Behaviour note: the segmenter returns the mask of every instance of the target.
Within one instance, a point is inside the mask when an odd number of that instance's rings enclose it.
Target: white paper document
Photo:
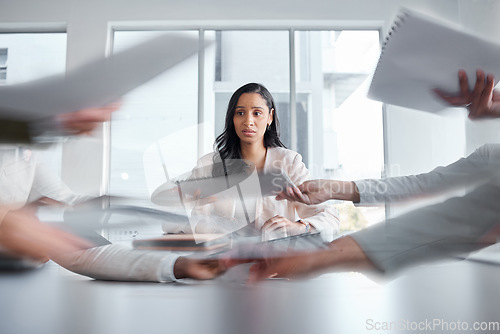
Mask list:
[[[438,88],[448,93],[459,93],[458,74],[458,69],[464,69],[468,75],[470,87],[474,86],[476,69],[482,69],[487,73],[493,74],[496,78],[500,78],[500,45],[491,42],[462,30],[458,27],[446,22],[406,9],[402,9],[391,30],[383,46],[379,61],[367,96],[371,99],[408,108],[431,112],[439,112],[448,106],[436,96],[433,89]]]
[[[6,119],[33,122],[60,113],[70,112],[85,108],[102,106],[115,101],[126,93],[197,53],[199,46],[198,39],[178,33],[168,33],[142,43],[106,58],[100,58],[65,74],[56,75],[27,83],[0,87],[0,119]],[[208,40],[206,45],[212,43]]]

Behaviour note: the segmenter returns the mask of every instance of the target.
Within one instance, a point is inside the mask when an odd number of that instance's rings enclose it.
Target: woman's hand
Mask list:
[[[463,70],[459,70],[459,77],[460,93],[456,95],[450,95],[438,89],[434,90],[438,96],[452,106],[457,107],[465,107],[469,110],[469,119],[496,118],[500,117],[500,93],[498,90],[494,90],[494,78],[492,74],[485,75],[484,71],[480,70],[477,70],[476,75],[476,81],[472,92],[469,87],[467,74]]]
[[[265,234],[275,235],[273,234],[285,236],[294,235],[300,234],[306,232],[307,228],[305,224],[298,222],[291,221],[286,218],[279,215],[276,215],[265,222],[261,228]]]

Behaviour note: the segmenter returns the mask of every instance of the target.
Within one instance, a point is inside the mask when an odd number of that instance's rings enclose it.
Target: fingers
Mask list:
[[[444,101],[450,105],[456,107],[462,107],[466,104],[468,103],[469,98],[461,95],[458,96],[452,95],[441,90],[436,88],[437,89],[433,89],[434,93]]]
[[[494,83],[494,77],[490,74],[486,76],[486,81],[483,85],[483,89],[481,92],[478,102],[478,106],[476,114],[470,113],[468,117],[476,118],[483,117],[487,117],[490,110],[490,105],[493,97]]]
[[[298,187],[288,187],[282,192],[276,196],[277,201],[278,200],[286,200],[304,203],[307,204],[312,204],[310,199],[308,195],[301,191],[300,186]]]
[[[469,117],[475,118],[480,112],[479,108],[480,106],[483,102],[482,100],[483,94],[485,87],[485,79],[484,72],[480,70],[479,69],[476,73],[476,82],[471,96],[472,96],[470,103],[470,109],[469,107],[470,112]]]
[[[458,74],[459,86],[460,94],[451,94],[443,91],[437,88],[433,90],[442,100],[446,102],[450,105],[456,107],[462,107],[471,103],[474,97],[475,92],[477,94],[481,92],[481,84],[483,84],[482,79],[484,82],[484,72],[480,70],[477,71],[476,76],[476,82],[473,91],[471,91],[469,85],[468,80],[468,76],[464,70],[459,70]]]
[[[201,196],[201,191],[202,193],[201,189],[197,189],[193,194],[193,200],[199,200]]]
[[[443,100],[449,104],[453,106],[458,106],[463,105],[462,100],[460,97],[451,96],[448,94],[444,92],[439,89],[436,88],[432,90]]]
[[[292,187],[287,187],[287,188],[277,195],[276,198],[280,200],[285,200],[293,201],[295,200],[294,196],[294,192]]]
[[[250,267],[249,271],[248,282],[250,283],[254,283],[261,280],[271,277],[277,277],[276,273],[271,266],[268,265],[265,260],[260,260]]]
[[[175,277],[179,279],[184,278],[191,278],[201,280],[207,280],[212,279],[224,273],[228,268],[223,260],[215,259],[195,259],[183,257],[179,257],[179,258],[174,265],[174,273]]]
[[[228,267],[225,266],[224,262],[217,259],[208,259],[204,260],[200,260],[199,259],[198,264],[201,269],[200,272],[200,276],[197,278],[204,279],[212,279],[222,274],[227,271]]]
[[[288,200],[287,195],[285,192],[286,191],[283,191],[279,193],[275,198],[275,199],[279,201],[284,200]]]
[[[246,258],[240,259],[242,258],[236,258],[224,257],[220,259],[220,260],[223,266],[227,269],[229,269],[235,266],[248,263],[254,262],[255,260],[251,258]]]
[[[458,77],[459,75],[459,83],[461,95],[466,99],[469,97],[470,92],[469,90],[468,77],[465,71],[463,70],[459,70]],[[471,101],[464,101],[464,103],[468,103]]]
[[[491,118],[500,117],[499,93],[494,90],[495,81],[493,75],[489,74],[485,77],[484,72],[478,70],[476,84],[472,95],[473,97],[470,106],[468,107],[470,119]]]
[[[449,104],[456,107],[464,106],[468,109],[469,113],[468,117],[471,119],[490,118],[495,118],[500,117],[500,93],[494,90],[495,82],[494,76],[490,74],[486,75],[484,71],[479,68],[476,72],[476,79],[472,91],[470,90],[468,82],[468,76],[464,70],[460,70],[458,74],[459,79],[460,95],[450,95],[438,89],[433,90],[438,96]]]
[[[293,188],[292,189],[292,195],[295,200],[296,201],[301,202],[307,204],[312,204],[312,202],[310,198],[307,194],[307,192],[303,192],[300,188],[295,187]]]
[[[269,231],[273,231],[284,228],[287,226],[290,221],[284,217],[277,215],[276,215],[265,222],[262,227],[262,230]]]
[[[470,98],[471,93],[469,87],[467,73],[463,70],[459,70],[458,75],[459,84],[460,90],[460,94],[456,95],[457,94],[451,94],[443,91],[437,88],[433,89],[434,93],[444,101],[450,105],[456,107],[461,107],[469,103],[470,103],[471,96]]]

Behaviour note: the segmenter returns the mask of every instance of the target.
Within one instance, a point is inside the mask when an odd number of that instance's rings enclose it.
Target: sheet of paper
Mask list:
[[[458,27],[446,22],[403,8],[397,19],[383,46],[380,58],[367,96],[372,99],[390,104],[431,112],[438,112],[448,107],[434,94],[433,89],[438,88],[450,93],[459,93],[458,76],[458,70],[463,69],[467,71],[472,88],[475,80],[476,69],[482,69],[488,73],[492,73],[496,78],[500,78],[500,45],[496,44],[464,31]]]
[[[107,58],[100,58],[65,74],[58,75],[22,84],[0,87],[0,119],[6,119],[24,121],[35,121],[56,114],[74,111],[84,108],[102,106],[115,101],[126,93],[197,53],[199,45],[198,39],[178,33],[168,33],[146,41]],[[213,42],[207,40],[206,46]]]

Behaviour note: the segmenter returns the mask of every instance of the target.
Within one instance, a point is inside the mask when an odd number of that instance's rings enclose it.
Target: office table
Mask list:
[[[474,322],[500,322],[500,267],[469,261],[448,261],[431,265],[416,267],[389,281],[374,281],[360,273],[330,273],[313,279],[296,281],[273,279],[253,285],[245,284],[241,279],[244,266],[235,268],[216,281],[166,284],[98,281],[74,274],[51,262],[33,271],[0,273],[0,334],[45,333],[49,334],[90,333],[94,334],[137,333],[310,333],[330,334],[335,333],[500,333],[500,327],[493,330],[472,330]],[[466,322],[469,329],[460,331]],[[441,326],[437,327],[437,320],[441,321]],[[443,327],[447,321],[449,330]],[[412,332],[403,328],[417,329]]]

